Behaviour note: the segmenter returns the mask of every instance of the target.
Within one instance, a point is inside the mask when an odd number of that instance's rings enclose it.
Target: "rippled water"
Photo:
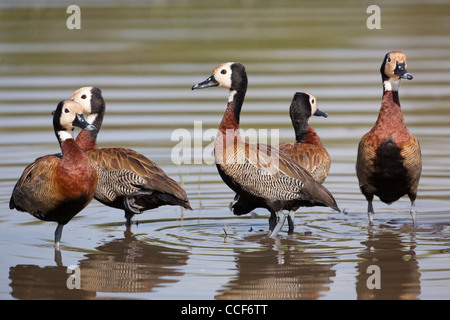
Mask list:
[[[274,5],[240,1],[205,6],[199,1],[173,3],[169,6],[156,2],[121,8],[82,4],[82,30],[65,29],[66,8],[32,6],[27,2],[6,2],[0,9],[0,248],[0,299],[69,298],[212,299],[450,299],[450,146],[450,60],[449,5],[416,3],[401,6],[382,2],[382,30],[367,30],[365,6],[356,1],[343,6],[287,1]],[[41,155],[59,152],[51,124],[51,112],[59,101],[69,97],[74,90],[87,84],[101,87],[107,103],[107,111],[99,140],[101,146],[123,146],[135,149],[153,160],[185,187],[194,211],[183,211],[177,207],[162,207],[135,217],[139,223],[126,230],[123,213],[94,201],[64,228],[61,254],[54,253],[53,246],[54,224],[37,220],[25,213],[9,210],[8,204],[12,189],[25,166]],[[339,214],[325,208],[302,208],[296,215],[294,236],[288,236],[285,228],[275,240],[266,238],[268,212],[260,209],[251,216],[234,217],[229,207],[234,195],[222,181],[210,157],[201,155],[212,140],[210,130],[217,128],[226,106],[227,93],[222,87],[192,92],[191,86],[209,76],[216,65],[229,60],[244,63],[249,77],[249,88],[241,116],[242,129],[279,129],[280,141],[294,140],[288,112],[289,105],[295,91],[307,91],[316,95],[320,109],[328,113],[328,118],[314,118],[310,121],[322,139],[333,161],[329,176],[324,184],[334,195],[343,213]],[[375,228],[367,229],[366,201],[359,191],[355,170],[356,147],[360,138],[375,123],[381,100],[380,65],[385,53],[394,49],[404,50],[408,59],[408,69],[414,76],[413,81],[402,81],[400,97],[407,125],[420,141],[423,155],[423,170],[417,201],[418,229],[410,229],[409,200],[405,198],[390,206],[375,201]],[[175,165],[170,155],[180,139],[178,128],[192,136],[191,164]],[[67,266],[76,265],[81,271],[81,290],[68,290],[67,285]],[[381,289],[370,289],[367,283],[372,265],[380,267]]]

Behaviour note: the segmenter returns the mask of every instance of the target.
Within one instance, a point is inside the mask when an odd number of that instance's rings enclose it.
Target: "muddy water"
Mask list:
[[[201,1],[181,2],[167,6],[160,2],[152,2],[144,7],[112,5],[80,4],[82,15],[81,30],[67,30],[65,8],[45,7],[6,1],[0,11],[0,260],[0,299],[104,298],[150,299],[450,299],[450,108],[450,42],[448,5],[419,3],[403,6],[381,3],[381,30],[369,30],[366,26],[366,6],[354,1],[343,6],[285,1],[282,5],[260,4],[239,1],[205,6]],[[61,253],[53,251],[54,224],[37,220],[25,213],[9,210],[8,204],[12,188],[26,165],[39,156],[58,152],[58,146],[51,128],[51,113],[59,100],[69,97],[74,90],[83,85],[94,85],[102,88],[107,104],[107,112],[99,139],[101,146],[125,146],[145,154],[185,187],[194,211],[184,211],[176,207],[162,207],[136,217],[136,224],[127,230],[122,212],[94,201],[64,228]],[[275,240],[266,238],[268,211],[257,209],[252,216],[234,217],[229,207],[234,195],[220,178],[207,151],[226,105],[227,93],[222,87],[191,92],[191,86],[209,76],[216,65],[229,60],[243,62],[249,75],[249,87],[241,118],[242,129],[278,129],[280,142],[292,140],[294,136],[287,110],[294,92],[304,90],[316,95],[320,108],[330,116],[311,120],[332,158],[333,163],[325,185],[334,195],[343,213],[339,214],[325,208],[301,208],[296,215],[294,236],[288,236],[284,229]],[[417,201],[418,229],[412,231],[408,199],[403,199],[390,206],[375,201],[375,228],[367,229],[366,201],[359,191],[354,168],[357,142],[375,121],[382,96],[379,69],[384,54],[391,49],[403,50],[408,58],[408,68],[415,78],[401,83],[400,97],[407,124],[420,141],[423,154],[423,172]],[[173,163],[172,151],[184,139],[191,144],[184,164]],[[81,289],[67,289],[68,265],[80,269]],[[378,272],[381,289],[372,288],[372,272]]]

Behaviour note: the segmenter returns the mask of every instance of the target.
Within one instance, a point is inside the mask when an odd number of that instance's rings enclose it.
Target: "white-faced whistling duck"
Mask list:
[[[270,237],[275,237],[285,222],[285,217],[282,211],[301,206],[328,206],[338,211],[340,211],[331,193],[319,183],[314,180],[310,174],[287,154],[279,153],[277,148],[273,148],[269,145],[249,143],[240,136],[239,127],[239,118],[247,88],[247,77],[244,65],[237,63],[229,62],[215,68],[212,76],[204,81],[193,86],[192,90],[196,89],[219,86],[229,89],[229,95],[227,107],[219,128],[215,143],[215,161],[220,175],[225,183],[237,194],[239,199],[233,206],[233,214],[238,215],[246,214],[256,208],[266,208],[271,214],[269,221]]]
[[[105,205],[124,210],[127,226],[131,225],[131,218],[136,214],[165,205],[177,205],[192,211],[186,192],[177,182],[172,179],[155,163],[143,155],[133,150],[126,148],[97,148],[96,138],[101,127],[105,111],[105,102],[100,89],[95,87],[83,87],[74,92],[71,99],[83,105],[84,112],[88,114],[88,122],[93,124],[97,129],[90,132],[80,132],[75,140],[98,173],[98,185],[94,198]]]
[[[54,221],[58,223],[55,233],[55,248],[59,250],[63,226],[69,222],[74,216],[87,206],[92,199],[97,185],[97,174],[82,151],[77,145],[72,136],[73,127],[77,126],[85,130],[95,130],[94,126],[89,124],[84,118],[83,109],[78,103],[68,100],[59,102],[53,116],[53,127],[63,153],[55,155],[49,155],[38,158],[24,169],[22,175],[14,187],[10,201],[10,209],[15,209],[27,212],[40,220],[49,221]]]
[[[418,140],[407,128],[400,106],[398,90],[401,78],[410,80],[414,77],[408,72],[405,53],[393,50],[385,55],[380,71],[382,76],[383,86],[382,102],[377,121],[371,130],[363,136],[359,144],[356,166],[357,175],[361,191],[368,201],[368,210],[369,222],[372,227],[374,211],[372,203],[374,195],[378,196],[381,201],[389,205],[403,196],[407,194],[411,202],[410,213],[412,217],[414,227],[416,227],[416,212],[415,203],[422,166],[421,152]]]
[[[310,173],[315,180],[322,184],[325,180],[328,174],[331,164],[331,160],[329,155],[316,132],[309,124],[309,118],[313,115],[327,117],[326,113],[318,109],[317,104],[317,99],[311,94],[303,92],[296,92],[290,106],[290,117],[295,131],[296,143],[291,143],[287,142],[281,143],[278,147],[280,151],[288,154],[297,162]],[[297,208],[293,208],[288,215],[289,229],[289,233],[293,233],[293,225],[294,213]]]

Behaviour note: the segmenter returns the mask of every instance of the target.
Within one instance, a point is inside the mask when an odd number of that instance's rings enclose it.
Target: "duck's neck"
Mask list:
[[[75,166],[79,166],[83,165],[87,161],[85,157],[83,152],[73,138],[67,138],[63,140],[59,140],[62,153],[62,161],[60,162],[64,163],[69,162]],[[67,165],[63,165],[64,168]]]
[[[98,149],[96,141],[96,139],[98,131],[96,130],[91,131],[83,130],[77,135],[76,142],[81,149],[81,150],[85,151],[90,150],[94,150]]]
[[[103,112],[98,114],[90,114],[88,117],[88,122],[96,127],[96,129],[91,131],[83,130],[77,135],[76,142],[83,152],[90,150],[94,150],[98,149],[96,141],[97,137],[103,121]]]
[[[383,93],[386,91],[391,91],[399,93],[398,92],[400,84],[400,79],[395,79],[384,77],[382,77],[383,85]]]
[[[230,93],[226,110],[218,130],[224,134],[229,130],[235,130],[239,131],[240,114],[244,99],[245,98],[246,88],[239,90],[230,90]]]
[[[399,99],[399,95],[398,90],[385,90],[383,91],[382,104],[382,109],[391,108],[399,109],[401,108]]]
[[[304,141],[306,138],[309,126],[308,121],[304,121],[302,117],[301,120],[292,120],[292,124],[294,129],[296,138],[296,142],[304,142]]]
[[[236,145],[243,140],[240,134],[239,121],[240,113],[245,95],[245,90],[241,92],[234,90],[230,90],[230,94],[225,113],[220,124],[216,139],[214,148],[215,152],[216,164],[220,164],[227,163],[227,150],[236,150]]]
[[[403,125],[404,121],[399,100],[398,91],[384,90],[383,95],[382,102],[377,121],[377,123],[398,123],[399,125]]]
[[[303,143],[312,144],[316,145],[323,146],[323,145],[319,137],[313,128],[309,125],[307,121],[292,121],[293,126],[295,131],[296,141],[298,143]]]
[[[323,145],[320,138],[312,127],[308,126],[307,130],[302,141],[297,140],[297,142],[302,142],[319,146],[323,146]]]

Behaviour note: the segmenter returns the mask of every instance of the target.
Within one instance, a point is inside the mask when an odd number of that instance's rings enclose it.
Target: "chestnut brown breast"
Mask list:
[[[61,142],[62,156],[48,155],[39,158],[25,168],[13,191],[10,202],[10,208],[28,212],[37,218],[46,221],[55,221],[61,224],[65,224],[71,220],[75,215],[88,205],[92,198],[96,189],[97,183],[97,174],[73,139],[69,139]]]

